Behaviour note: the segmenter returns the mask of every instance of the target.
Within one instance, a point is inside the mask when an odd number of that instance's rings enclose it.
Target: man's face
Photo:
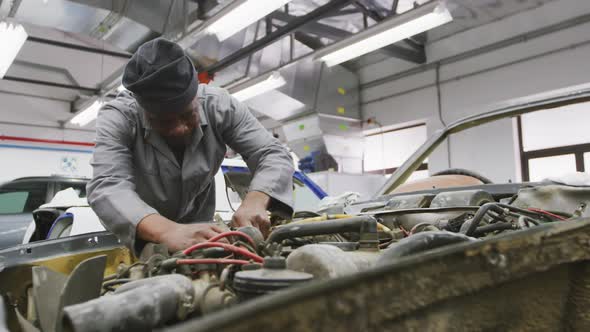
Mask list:
[[[191,103],[181,112],[174,112],[162,114],[156,114],[145,111],[147,118],[151,125],[153,130],[157,132],[171,147],[179,148],[188,145],[195,129],[200,122],[198,110],[199,110],[199,104],[196,96]]]

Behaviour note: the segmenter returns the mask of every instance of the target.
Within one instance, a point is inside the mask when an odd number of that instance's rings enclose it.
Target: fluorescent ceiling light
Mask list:
[[[240,101],[244,101],[250,99],[254,97],[278,88],[284,86],[286,83],[285,79],[281,76],[279,72],[274,72],[265,79],[261,80],[255,80],[245,87],[235,92],[231,91],[230,92],[236,99]]]
[[[0,22],[0,43],[2,50],[0,53],[0,79],[2,79],[13,62],[28,36],[22,25],[18,24],[5,22]]]
[[[104,102],[100,100],[96,100],[89,106],[85,109],[81,111],[70,120],[70,123],[79,125],[81,127],[86,125],[96,118],[100,109],[104,104]]]
[[[339,64],[384,47],[410,37],[424,32],[447,23],[453,20],[451,15],[444,3],[437,1],[432,2],[405,13],[398,16],[394,16],[379,23],[350,37],[335,43],[318,52],[318,54],[313,58],[322,60],[329,67]]]
[[[212,34],[216,35],[219,41],[223,41],[228,38],[276,10],[293,0],[237,0],[224,8],[207,22],[204,28],[204,32],[208,34]]]

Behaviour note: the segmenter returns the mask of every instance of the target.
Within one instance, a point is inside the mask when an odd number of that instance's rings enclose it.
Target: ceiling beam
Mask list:
[[[309,35],[303,32],[298,31],[294,33],[294,38],[302,44],[312,49],[312,50],[316,50],[321,48],[325,46],[324,43],[322,43],[320,39]]]
[[[343,30],[324,24],[316,22],[310,22],[298,29],[298,30],[307,33],[309,33],[328,38],[332,40],[339,40],[345,38],[351,34],[347,31]],[[294,16],[281,11],[276,11],[269,15],[272,18],[289,24],[299,17],[298,16]]]
[[[12,0],[8,16],[9,17],[13,18],[16,14],[22,2],[22,0]]]
[[[244,47],[238,51],[222,59],[218,62],[206,68],[205,71],[212,73],[217,72],[245,58],[259,50],[271,44],[277,40],[299,29],[306,24],[320,19],[330,13],[340,9],[349,4],[352,0],[333,0],[328,3],[302,16],[298,16],[294,20],[287,24],[256,41]]]
[[[374,5],[372,1],[368,0],[357,0],[353,3],[359,10],[372,19],[378,23],[387,17],[387,16],[379,13],[379,8]],[[424,45],[417,42],[410,38],[407,38],[402,41],[406,45],[418,52],[425,53]]]
[[[399,6],[399,0],[393,0],[391,10],[391,14],[397,14],[398,4]]]
[[[328,14],[324,17],[336,17],[340,16],[356,14],[360,13],[360,11],[356,8],[351,8],[349,9],[343,9],[333,13]]]
[[[127,59],[131,58],[131,54],[113,51],[90,47],[74,44],[62,42],[54,40],[46,39],[32,36],[28,36],[27,41],[65,48],[80,51],[97,54],[106,55],[110,56],[123,58]]]
[[[388,16],[391,12],[384,8],[383,8],[371,0],[356,0],[353,4],[363,13],[367,15],[376,21],[379,21]]]
[[[67,68],[65,68],[38,63],[16,59],[12,63],[23,66],[27,66],[35,69],[47,71],[57,73],[62,75],[66,77],[71,83],[75,85],[79,85],[78,81],[75,78]]]
[[[309,34],[311,34],[327,38],[336,41],[346,38],[354,34],[351,32],[317,22],[310,22],[299,29],[299,31]],[[419,64],[426,63],[426,58],[423,47],[420,49],[410,49],[396,45],[389,45],[377,51],[388,56]],[[297,18],[297,16],[293,16],[280,11],[276,11],[271,14],[273,19],[285,22],[288,24]]]
[[[4,76],[2,80],[18,82],[23,83],[33,84],[52,87],[83,91],[89,92],[97,94],[101,91],[96,88],[87,87],[76,85],[72,85],[53,82],[24,78],[22,77]]]
[[[150,1],[134,1],[129,10],[122,12],[124,3],[132,0],[69,0],[69,1],[85,5],[91,7],[103,9],[112,12],[118,12],[135,21],[147,27],[151,30],[161,33],[165,24],[167,10],[169,5],[176,0]],[[149,10],[156,10],[162,15],[146,17],[145,13]]]

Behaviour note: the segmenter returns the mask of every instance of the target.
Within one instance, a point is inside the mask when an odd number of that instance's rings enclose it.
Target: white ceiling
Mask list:
[[[18,1],[0,0],[0,17],[6,16],[12,5],[20,3],[11,19],[23,23],[30,36],[90,47],[120,52],[133,51],[142,41],[160,34],[172,35],[183,22],[182,1],[133,0],[125,1],[126,7],[117,12],[114,7],[116,2],[108,0],[26,0]],[[98,89],[104,88],[103,84],[117,78],[126,62],[125,58],[115,57],[28,41],[6,75],[16,77]],[[455,18],[454,22],[428,33],[428,41],[438,40],[467,29],[553,1],[568,1],[564,0],[447,0]],[[70,103],[70,109],[56,111],[35,107],[33,111],[27,111],[27,117],[35,116],[32,112],[39,112],[37,116],[47,121],[62,120],[70,115],[69,111],[77,109],[89,96],[89,92],[4,80],[0,80],[0,92],[12,94],[19,97],[34,96]],[[357,13],[344,16],[335,16],[323,19],[319,22],[349,32],[356,32],[364,28],[363,14]],[[288,53],[289,42],[285,38],[284,42],[272,44],[267,53],[259,52],[258,56],[270,66],[279,65],[285,61],[280,57]],[[330,0],[295,0],[289,4],[289,15],[303,15],[324,4]],[[369,2],[382,13],[391,9],[393,0],[362,0]],[[386,56],[381,53],[375,53],[361,58],[353,63],[357,67]],[[423,3],[428,0],[399,0],[398,12],[410,10],[414,2]],[[246,44],[244,37],[241,42],[223,52],[216,50],[216,56],[223,57],[237,51]],[[189,14],[193,20],[196,16],[197,3],[190,1]],[[313,50],[297,42],[298,48],[295,53],[300,55]],[[225,0],[212,10],[210,15],[230,1]],[[236,68],[245,68],[247,62],[237,63]],[[327,44],[333,41],[324,37],[320,40]],[[241,69],[228,77],[239,77]],[[201,48],[196,51],[206,54],[206,49]],[[262,30],[257,37],[265,36]],[[369,19],[369,25],[376,23]],[[0,114],[7,111],[0,109]],[[344,9],[355,8],[351,6]]]

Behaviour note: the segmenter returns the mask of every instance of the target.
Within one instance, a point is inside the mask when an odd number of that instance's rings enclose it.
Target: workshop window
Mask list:
[[[365,136],[364,145],[364,154],[363,159],[365,172],[379,174],[391,174],[421,146],[427,140],[427,130],[424,124],[386,131],[385,130],[370,133]],[[427,168],[427,164],[423,164],[413,176],[416,178],[423,178],[428,176]]]
[[[590,121],[590,103],[581,103],[553,109],[540,111],[522,115],[517,119],[520,136],[522,176],[524,181],[541,181],[551,176],[557,176],[574,172],[590,172],[590,132],[586,129]]]

